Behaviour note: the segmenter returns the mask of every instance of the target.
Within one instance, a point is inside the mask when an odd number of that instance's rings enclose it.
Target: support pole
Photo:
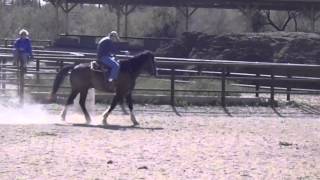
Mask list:
[[[174,99],[175,93],[175,70],[173,67],[171,70],[171,99],[170,101],[172,106],[175,106],[175,97]]]
[[[226,94],[226,91],[225,93],[226,89],[226,67],[223,67],[221,79],[221,104],[224,108],[226,105],[226,101],[225,103],[226,96],[225,98]]]
[[[18,90],[19,98],[20,105],[23,105],[24,103],[24,80],[25,82],[24,78],[26,69],[26,64],[24,64],[23,59],[19,58],[18,66],[18,70],[19,74],[18,72],[19,76],[18,74],[19,79],[19,83],[18,87],[19,86]]]
[[[291,87],[287,87],[286,92],[286,97],[287,101],[290,101],[291,97],[290,98],[291,92],[290,94],[291,90]],[[287,76],[290,80],[292,77],[291,75],[287,75]]]
[[[125,5],[124,6],[124,10],[122,7],[121,10],[122,14],[124,14],[125,22],[124,36],[127,37],[128,35],[128,16],[135,10],[136,6],[132,6],[130,9],[128,4]]]
[[[194,13],[197,9],[198,8],[193,8],[190,12],[190,8],[188,7],[181,7],[183,8],[178,8],[185,18],[185,31],[188,32],[189,32],[189,22],[190,18]]]
[[[59,3],[61,4],[58,4],[64,12],[65,14],[65,18],[64,31],[66,32],[63,32],[67,35],[69,32],[69,12],[78,5],[75,3],[70,6],[69,5],[69,4],[66,0],[63,7],[63,4]]]
[[[5,84],[3,76],[4,75],[3,72],[4,74],[2,67],[4,64],[4,60],[2,59],[0,59],[0,82],[2,89],[4,85]]]
[[[65,11],[65,20],[64,29],[64,33],[65,35],[69,34],[69,30],[68,32],[69,28],[69,12],[67,11]],[[68,3],[66,3],[66,9],[68,9]]]
[[[4,58],[0,61],[2,62],[2,66],[5,67],[1,69],[2,77],[1,76],[2,84],[2,88],[5,93],[6,85],[6,77],[7,79],[6,70],[6,66],[5,68],[7,61],[7,60],[8,59]]]
[[[259,93],[260,87],[259,83],[257,83],[255,89],[255,96],[258,97],[259,97]],[[259,72],[258,74],[257,72],[256,77],[259,78],[260,76]],[[258,82],[258,81],[257,80],[257,82]]]
[[[275,73],[271,72],[271,80],[270,91],[270,95],[271,105],[273,108],[274,104],[274,98],[275,94],[274,89],[274,81],[275,77],[274,79],[274,74]]]
[[[121,14],[121,8],[119,5],[116,10],[117,20],[117,31],[119,35],[120,33],[120,28]]]
[[[37,74],[36,79],[38,84],[40,81],[40,74],[39,76],[40,68],[40,61],[38,58],[36,61],[36,70]]]

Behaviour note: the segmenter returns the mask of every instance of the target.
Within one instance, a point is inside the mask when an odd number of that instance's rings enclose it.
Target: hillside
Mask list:
[[[221,60],[249,61],[295,63],[314,64],[320,64],[320,35],[314,33],[292,32],[279,32],[257,33],[226,34],[218,35],[209,35],[197,32],[193,32],[189,33],[183,33],[178,39],[167,46],[161,48],[156,52],[157,56],[179,57],[184,58],[218,59]]]

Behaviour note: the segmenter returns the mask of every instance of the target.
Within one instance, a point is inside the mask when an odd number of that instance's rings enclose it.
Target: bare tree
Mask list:
[[[270,10],[265,10],[263,12],[269,25],[270,25],[278,31],[285,31],[288,25],[291,20],[294,20],[295,26],[296,31],[297,29],[297,23],[296,18],[298,14],[298,12],[294,11],[287,11],[287,15],[285,19],[281,18],[284,16],[279,16],[278,14],[278,17],[281,17],[279,21],[282,21],[278,23],[277,23],[272,19]]]
[[[240,8],[240,13],[241,11],[246,18],[248,23],[248,27],[254,32],[260,32],[264,27],[267,24],[266,19],[263,15],[261,10],[258,9],[253,7],[243,7],[245,8]]]

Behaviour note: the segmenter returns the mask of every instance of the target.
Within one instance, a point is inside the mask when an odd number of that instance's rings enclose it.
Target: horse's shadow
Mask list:
[[[80,127],[95,128],[99,128],[111,130],[131,130],[135,129],[140,130],[163,130],[163,128],[159,127],[145,127],[130,125],[113,125],[109,124],[105,126],[106,125],[97,125],[87,124],[73,123],[65,126],[69,126]],[[63,124],[57,124],[55,125],[63,126]]]

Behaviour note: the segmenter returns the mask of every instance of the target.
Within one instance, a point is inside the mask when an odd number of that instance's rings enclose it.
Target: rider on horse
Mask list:
[[[119,52],[117,48],[114,44],[114,42],[118,42],[119,41],[119,37],[116,31],[112,31],[105,37],[100,40],[98,44],[97,51],[97,56],[98,60],[111,69],[110,75],[108,78],[108,72],[105,72],[106,87],[111,91],[115,90],[114,80],[116,80],[119,73],[119,63],[115,58],[115,54]]]
[[[14,50],[13,55],[14,53],[15,60],[14,64],[20,64],[21,67],[25,68],[26,63],[33,57],[32,50],[31,41],[28,37],[29,34],[27,30],[23,29],[19,31],[19,33],[20,37],[16,39],[16,40],[14,44]]]

